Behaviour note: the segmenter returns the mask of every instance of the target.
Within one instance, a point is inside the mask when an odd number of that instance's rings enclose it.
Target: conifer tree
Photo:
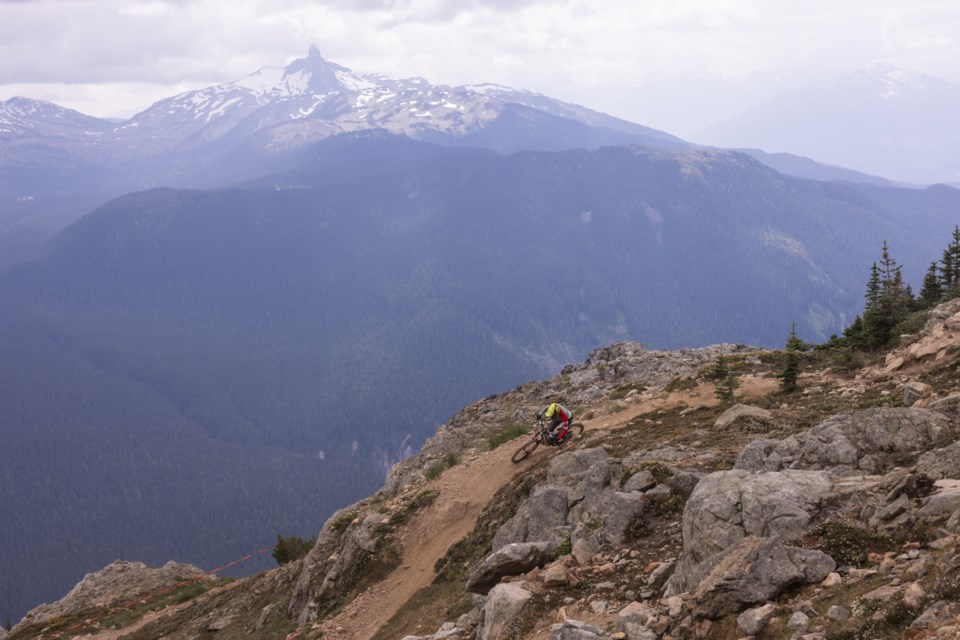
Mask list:
[[[947,247],[942,254],[940,272],[941,272],[940,283],[945,297],[952,297],[956,295],[960,295],[960,226],[956,226],[953,232],[951,240]]]
[[[930,265],[924,278],[918,301],[920,309],[925,309],[933,307],[941,301],[944,292],[938,274],[937,262],[933,261]]]
[[[793,392],[799,388],[798,382],[800,370],[800,354],[804,347],[804,342],[797,337],[795,329],[795,322],[792,322],[790,333],[785,345],[785,356],[784,369],[776,376],[780,379],[781,389],[784,393]]]
[[[873,263],[866,293],[866,303],[862,319],[862,327],[854,342],[865,348],[874,349],[882,347],[892,339],[894,327],[907,317],[913,304],[913,295],[911,289],[904,284],[901,267],[891,255],[888,244],[884,241],[882,247],[882,255],[880,263]]]
[[[738,377],[730,371],[725,357],[720,355],[711,371],[711,378],[716,379],[714,395],[721,403],[727,405],[732,404],[735,399],[735,391],[740,385]]]

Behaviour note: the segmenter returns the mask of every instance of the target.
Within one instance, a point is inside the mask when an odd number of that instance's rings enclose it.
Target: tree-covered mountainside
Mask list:
[[[924,265],[956,222],[960,193],[946,188],[915,191],[820,183],[785,177],[744,155],[701,151],[669,152],[628,147],[513,155],[433,146],[375,133],[338,137],[299,152],[298,169],[222,191],[154,190],[130,194],[101,207],[59,234],[38,259],[0,276],[0,456],[3,541],[0,600],[14,618],[29,606],[61,594],[84,573],[119,557],[157,562],[173,557],[204,566],[218,563],[282,533],[310,535],[331,511],[378,487],[389,464],[410,452],[457,408],[481,396],[560,369],[597,346],[633,338],[659,348],[727,342],[779,345],[793,320],[804,339],[822,339],[843,329],[861,308],[863,273],[883,239],[889,239],[902,263]]]

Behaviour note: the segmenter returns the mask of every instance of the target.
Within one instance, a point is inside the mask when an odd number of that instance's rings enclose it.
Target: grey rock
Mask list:
[[[771,600],[789,586],[800,583],[819,582],[836,568],[836,563],[827,555],[819,551],[786,546],[780,539],[751,537],[728,549],[701,582],[693,594],[697,613],[709,619],[716,619],[730,613],[734,613],[750,605]]]
[[[572,548],[572,555],[580,566],[584,566],[589,565],[597,554],[598,550],[594,544],[585,538],[577,538],[574,542]]]
[[[672,489],[668,485],[664,484],[659,484],[651,489],[645,492],[646,497],[650,498],[655,497],[664,497],[672,495],[673,493]]]
[[[782,536],[788,539],[802,533],[818,510],[821,501],[833,493],[833,484],[828,472],[794,470],[756,474],[737,469],[713,473],[703,478],[687,502],[683,517],[683,551],[676,571],[667,584],[666,594],[675,594],[694,590],[699,582],[726,549],[739,543],[749,536],[764,537]]]
[[[550,558],[551,544],[543,542],[533,543],[514,543],[503,546],[486,557],[471,571],[466,584],[466,590],[473,593],[485,593],[500,582],[501,577],[518,575],[548,562]]]
[[[542,575],[542,580],[545,585],[551,586],[567,584],[569,580],[567,571],[563,564],[558,563],[550,566],[545,569]]]
[[[591,467],[601,466],[609,463],[609,454],[601,447],[571,451],[555,456],[549,463],[547,475],[547,481],[552,482],[588,471]]]
[[[666,484],[672,489],[674,493],[681,496],[685,499],[689,497],[704,474],[679,470],[673,470],[673,475],[666,480]]]
[[[832,473],[849,475],[864,471],[879,473],[917,457],[925,451],[948,444],[957,438],[958,430],[943,413],[925,409],[903,408],[877,408],[831,417],[810,430],[796,434],[776,443],[768,440],[758,441],[747,446],[738,458],[735,468],[756,471],[773,471],[783,469],[829,469]]]
[[[960,478],[960,442],[954,442],[946,446],[924,453],[919,457],[916,470],[921,473],[935,480],[947,478]]]
[[[850,610],[844,607],[836,605],[832,605],[827,611],[827,618],[836,621],[843,621],[849,619],[852,615]]]
[[[960,394],[954,394],[932,402],[926,408],[948,414],[956,414],[960,413]]]
[[[810,618],[807,614],[801,611],[797,611],[790,617],[787,624],[788,628],[796,630],[797,629],[805,628],[809,624]]]
[[[771,471],[776,471],[783,468],[782,461],[777,449],[780,444],[780,440],[764,439],[757,439],[747,444],[741,451],[735,464],[735,468],[754,472]]]
[[[162,567],[149,567],[143,563],[117,560],[98,571],[89,573],[60,600],[52,604],[42,604],[32,610],[12,629],[13,633],[27,626],[40,625],[56,618],[88,609],[130,600],[144,593],[153,591],[188,580],[201,579],[205,573],[196,566],[169,561]]]
[[[923,500],[922,506],[916,514],[926,522],[948,519],[955,511],[960,510],[960,483],[954,480],[940,480],[935,483],[936,491],[931,495]]]
[[[467,613],[460,616],[456,622],[457,627],[465,630],[469,632],[476,628],[479,622],[480,616],[480,612],[482,608],[482,602],[479,606],[475,606]],[[475,596],[474,598],[481,597],[483,596]]]
[[[655,633],[647,627],[647,624],[657,618],[657,612],[649,605],[637,602],[632,602],[618,612],[618,623],[619,629],[627,634],[627,640],[653,640],[657,637]]]
[[[537,488],[527,500],[521,505],[516,514],[499,528],[493,539],[493,549],[498,549],[508,544],[522,542],[550,542],[554,547],[569,535],[569,528],[565,526],[569,507],[567,493],[563,487],[548,485]]]
[[[216,632],[221,631],[227,627],[233,620],[235,616],[230,615],[217,618],[210,622],[206,627],[206,631],[211,632]]]
[[[590,607],[593,612],[599,614],[603,614],[609,611],[611,607],[609,601],[605,600],[598,599],[590,602]]]
[[[497,640],[507,628],[516,618],[532,597],[532,593],[513,583],[506,583],[497,585],[490,590],[480,614],[480,619],[477,631],[477,640]]]
[[[882,509],[875,515],[874,519],[883,522],[888,522],[893,520],[905,512],[910,508],[911,504],[909,499],[906,495],[902,495]]]
[[[468,634],[465,630],[459,627],[454,622],[448,622],[443,624],[437,632],[430,637],[430,640],[446,640],[454,638],[463,638]]]
[[[556,624],[551,627],[550,640],[596,640],[600,639],[607,640],[609,637],[603,629],[577,620],[569,619],[560,624]]]
[[[911,379],[904,384],[903,401],[904,406],[909,407],[913,405],[919,400],[931,394],[933,389],[930,385]]]
[[[780,607],[772,603],[768,603],[758,607],[749,609],[737,616],[736,620],[738,628],[744,635],[753,636],[759,634],[771,619],[780,612]]]
[[[374,553],[377,548],[377,537],[375,531],[376,526],[384,520],[385,516],[379,513],[372,513],[363,520],[359,529],[352,534],[358,547],[369,553]]]
[[[657,592],[662,590],[667,581],[676,569],[676,560],[670,560],[661,563],[657,568],[653,570],[647,580],[646,585],[647,588]]]
[[[602,505],[601,514],[603,525],[600,531],[602,542],[618,547],[622,545],[626,531],[636,515],[642,511],[647,501],[645,494],[616,492],[609,497]]]
[[[642,469],[631,476],[624,484],[622,490],[625,492],[643,492],[653,488],[657,482],[650,470]]]
[[[934,603],[929,606],[911,623],[910,627],[914,629],[934,629],[946,623],[950,619],[951,607],[952,603],[942,600]]]

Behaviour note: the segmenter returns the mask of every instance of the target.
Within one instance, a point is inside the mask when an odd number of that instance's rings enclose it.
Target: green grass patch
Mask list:
[[[617,386],[611,393],[609,397],[612,400],[619,400],[624,398],[632,391],[636,391],[637,393],[641,393],[646,390],[646,386],[638,383],[631,383]]]
[[[336,517],[331,524],[331,528],[336,532],[341,533],[358,517],[358,512],[353,511],[342,514]]]
[[[488,436],[485,445],[486,450],[492,450],[507,442],[511,441],[521,436],[530,434],[533,431],[531,425],[520,423],[514,423]]]
[[[455,466],[460,463],[460,458],[458,454],[451,452],[445,455],[442,459],[432,464],[425,470],[424,474],[427,480],[433,480],[439,478],[444,471]]]
[[[826,521],[811,531],[802,538],[803,546],[819,550],[828,555],[840,566],[866,567],[868,563],[868,553],[873,552],[880,553],[897,549],[897,542],[889,536],[838,521]]]
[[[698,383],[693,377],[683,376],[674,378],[663,388],[667,393],[672,392],[692,389],[696,387]]]

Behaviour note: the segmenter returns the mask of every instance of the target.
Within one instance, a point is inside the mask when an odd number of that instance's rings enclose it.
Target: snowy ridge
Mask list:
[[[936,82],[935,79],[888,64],[877,64],[861,72],[853,74],[846,80],[852,85],[868,87],[878,91],[881,98],[886,100],[907,92],[922,90]]]
[[[399,79],[380,74],[362,75],[324,59],[314,46],[307,55],[283,67],[265,67],[236,81],[187,92],[157,102],[123,123],[102,122],[92,129],[104,132],[97,151],[79,147],[80,154],[91,154],[123,162],[122,157],[141,157],[173,150],[186,151],[223,138],[240,141],[256,133],[260,148],[275,150],[305,145],[335,134],[376,128],[419,139],[435,140],[447,135],[461,136],[480,131],[504,113],[519,106],[531,111],[520,118],[531,127],[569,126],[570,122],[630,134],[636,134],[681,145],[685,144],[672,136],[536,93],[490,84],[457,86],[433,85],[421,77]],[[0,133],[9,136],[51,135],[23,123],[41,120],[36,106],[16,108],[34,110],[19,114],[15,124],[0,118]]]
[[[69,135],[99,133],[112,125],[107,121],[85,115],[73,110],[64,108],[49,102],[19,97],[15,97],[5,101],[0,101],[0,133],[20,135]]]

